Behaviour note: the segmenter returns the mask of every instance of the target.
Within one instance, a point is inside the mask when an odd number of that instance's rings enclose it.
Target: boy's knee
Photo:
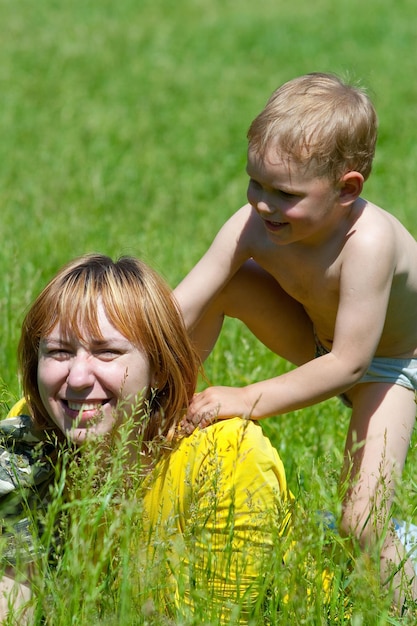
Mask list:
[[[376,544],[380,539],[386,529],[386,525],[382,519],[382,515],[378,517],[372,514],[372,511],[363,509],[359,511],[353,504],[348,504],[344,506],[339,526],[339,531],[342,536],[349,537],[356,540],[361,548],[366,548]]]
[[[356,536],[358,535],[358,523],[357,519],[354,515],[353,511],[348,507],[344,507],[342,513],[339,523],[339,532],[343,537]]]

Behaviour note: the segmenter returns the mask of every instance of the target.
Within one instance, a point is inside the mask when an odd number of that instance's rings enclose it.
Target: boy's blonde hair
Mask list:
[[[326,177],[336,183],[347,171],[359,171],[366,181],[371,171],[377,136],[377,117],[372,102],[362,89],[343,83],[339,78],[331,74],[319,73],[311,73],[294,79],[284,84],[272,94],[265,107],[252,123],[248,132],[249,150],[252,150],[262,158],[269,149],[274,149],[281,155],[305,167],[312,174],[319,177]]]
[[[179,424],[182,410],[187,407],[195,390],[199,368],[199,363],[184,326],[170,289],[159,275],[144,263],[132,257],[123,257],[115,262],[105,255],[86,255],[65,265],[48,284],[34,302],[24,319],[18,353],[24,393],[31,409],[35,425],[41,428],[55,428],[40,398],[37,379],[40,341],[48,335],[59,322],[63,335],[74,334],[80,340],[90,336],[98,340],[102,339],[97,316],[98,304],[100,300],[111,324],[134,345],[142,350],[148,359],[158,387],[153,398],[149,417],[143,436],[144,441],[170,437]]]

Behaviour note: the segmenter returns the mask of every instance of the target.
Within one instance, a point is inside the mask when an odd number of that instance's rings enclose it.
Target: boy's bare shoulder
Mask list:
[[[220,230],[214,241],[225,242],[229,245],[232,240],[235,246],[243,253],[250,254],[260,246],[264,245],[267,239],[266,234],[261,221],[256,211],[250,204],[246,204],[239,209],[228,219]]]
[[[374,251],[378,251],[383,250],[386,254],[391,253],[395,259],[395,262],[402,265],[407,262],[413,264],[417,268],[417,243],[415,239],[402,223],[392,214],[374,204],[367,202],[364,210],[352,228],[352,243],[358,246],[365,245],[371,246]]]
[[[241,207],[229,218],[228,222],[232,222],[237,225],[238,223],[243,230],[247,225],[259,220],[259,218],[254,208],[250,204],[246,204]]]
[[[263,247],[267,244],[269,240],[266,233],[265,227],[262,220],[255,209],[250,204],[246,204],[237,211],[231,219],[234,221],[235,231],[239,233],[239,239],[242,244],[256,250],[259,246]]]

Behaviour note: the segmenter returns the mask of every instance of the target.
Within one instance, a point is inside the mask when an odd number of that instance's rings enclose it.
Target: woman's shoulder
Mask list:
[[[0,420],[0,440],[4,442],[14,442],[38,443],[42,440],[34,433],[32,421],[30,416],[25,414],[16,415]]]
[[[17,489],[41,484],[52,476],[54,472],[54,468],[51,462],[51,453],[52,443],[41,440],[33,431],[30,415],[21,414],[0,420],[0,497],[4,496]]]
[[[259,457],[264,456],[275,458],[279,456],[268,437],[264,434],[260,424],[251,420],[237,417],[225,420],[221,420],[203,429],[198,428],[188,437],[182,438],[177,449],[183,454],[201,457],[214,453],[218,456],[237,457],[252,455]]]

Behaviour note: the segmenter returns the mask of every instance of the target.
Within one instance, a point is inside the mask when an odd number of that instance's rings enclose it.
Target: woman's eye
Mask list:
[[[116,358],[122,354],[119,350],[109,348],[107,349],[98,350],[94,353],[99,359],[104,360],[111,360]]]
[[[56,348],[52,349],[47,349],[44,354],[48,357],[61,360],[65,359],[70,357],[72,353],[68,350],[59,348]]]

